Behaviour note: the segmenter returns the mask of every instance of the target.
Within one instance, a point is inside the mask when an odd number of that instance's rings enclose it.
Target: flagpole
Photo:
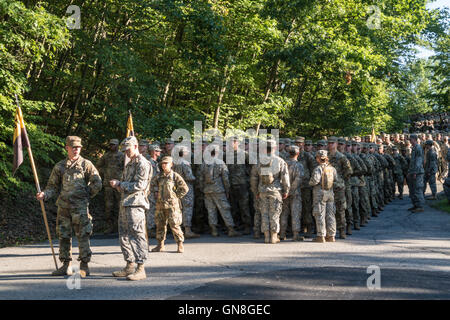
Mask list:
[[[40,203],[40,204],[42,212],[47,233],[51,249],[53,258],[55,265],[57,271],[58,267],[54,250],[52,242],[51,234],[49,229],[47,217],[43,200],[41,198]],[[41,191],[39,180],[36,169],[32,152],[30,144],[28,144],[27,148],[30,160],[33,173],[36,187],[38,193],[42,192]],[[20,107],[18,101],[17,94],[16,97],[16,101],[20,111]]]

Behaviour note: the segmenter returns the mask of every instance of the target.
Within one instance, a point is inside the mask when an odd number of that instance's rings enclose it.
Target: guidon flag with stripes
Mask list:
[[[23,147],[27,148],[30,147],[29,139],[27,133],[24,122],[22,112],[20,107],[17,107],[15,117],[15,126],[13,142],[14,153],[13,166],[13,174],[14,174],[23,161]]]

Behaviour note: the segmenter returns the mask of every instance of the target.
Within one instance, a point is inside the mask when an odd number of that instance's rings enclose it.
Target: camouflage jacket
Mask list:
[[[319,163],[313,171],[309,182],[310,186],[313,186],[313,193],[315,198],[320,197],[322,193],[323,194],[328,193],[333,193],[333,188],[326,190],[322,188],[322,177],[324,168],[328,167],[332,168],[333,174],[333,181],[334,181],[339,178],[338,177],[337,171],[334,167],[329,164],[323,164],[319,165]],[[316,208],[312,209],[316,211]]]
[[[229,176],[231,185],[246,185],[248,181],[248,170],[247,166],[248,162],[248,152],[243,152],[239,153],[235,152],[233,154],[233,164],[228,164]],[[245,163],[239,163],[243,161]]]
[[[437,173],[438,169],[438,161],[437,154],[434,148],[433,147],[427,151],[425,156],[424,165],[424,172],[429,175],[431,175]]]
[[[89,199],[95,196],[102,189],[102,181],[98,171],[90,161],[80,156],[78,159],[73,162],[67,158],[57,163],[53,169],[44,192],[44,199],[47,200],[53,198],[59,191],[59,197],[57,198],[56,205],[63,208],[74,208],[87,207],[89,203]]]
[[[304,175],[304,169],[302,164],[296,160],[288,159],[286,162],[288,166],[289,174],[290,188],[289,195],[297,195],[301,194],[300,187],[305,183],[304,180],[305,180]]]
[[[121,203],[124,207],[135,206],[140,206],[149,209],[148,194],[149,194],[150,182],[152,175],[152,167],[148,160],[143,155],[139,154],[133,159],[128,162],[123,172],[119,188],[122,194]]]
[[[337,172],[337,178],[334,182],[334,188],[344,188],[345,184],[349,183],[349,179],[353,172],[349,160],[343,154],[338,151],[334,154],[328,153],[329,160],[329,164],[335,168]]]
[[[193,174],[190,163],[184,159],[180,159],[176,162],[174,162],[173,169],[173,171],[179,174],[187,184],[191,185],[195,182],[196,178]]]
[[[402,155],[398,154],[395,154],[392,156],[396,163],[396,164],[393,170],[394,175],[399,176],[403,175],[408,166],[408,164],[406,160]]]
[[[358,186],[361,182],[359,178],[363,173],[362,169],[359,163],[353,154],[345,152],[344,154],[350,162],[352,170],[353,171],[351,176],[349,180],[349,185],[347,186],[351,187]]]
[[[116,152],[108,151],[100,158],[96,165],[99,172],[103,178],[103,186],[110,186],[109,181],[113,179],[120,180],[124,167],[125,156],[123,152],[117,151]]]
[[[166,209],[172,208],[175,209],[179,208],[179,203],[182,198],[187,194],[189,190],[188,186],[182,177],[177,173],[172,170],[167,174],[162,171],[152,178],[151,185],[151,192],[158,192],[157,202],[157,206],[161,208]]]
[[[299,157],[298,158],[298,162],[302,164],[304,171],[304,177],[303,182],[301,186],[301,188],[311,188],[310,184],[309,186],[309,181],[311,173],[315,166],[316,161],[314,157],[311,153],[304,151],[300,151]]]
[[[202,164],[199,170],[199,183],[203,193],[229,193],[230,189],[229,176],[229,172],[226,164],[222,160],[218,159],[214,159],[213,163],[209,164],[205,163]]]
[[[288,166],[284,160],[276,155],[268,156],[265,162],[261,161],[252,168],[250,180],[251,189],[254,194],[264,193],[283,194],[288,194],[290,189],[289,171]]]
[[[424,155],[422,147],[418,144],[413,147],[413,148],[411,152],[410,163],[409,162],[408,174],[422,174],[424,173],[424,169],[423,165],[424,161]]]

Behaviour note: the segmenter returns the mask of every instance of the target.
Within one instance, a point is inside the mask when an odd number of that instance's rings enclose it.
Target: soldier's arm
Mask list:
[[[311,171],[307,168],[308,167],[302,166],[303,168],[303,172],[302,183],[301,187],[308,187],[310,186],[309,183],[311,175]]]
[[[137,165],[137,181],[133,182],[123,181],[121,181],[119,186],[120,190],[125,191],[129,193],[140,191],[145,191],[147,187],[149,176],[150,168],[149,170],[150,165],[148,161],[139,161]]]
[[[103,155],[97,162],[95,167],[98,169],[99,173],[103,176],[104,174],[103,169],[105,165],[105,156]]]
[[[320,183],[321,181],[321,175],[322,175],[321,171],[321,167],[319,166],[317,166],[313,171],[310,178],[309,183],[310,186],[314,186]]]
[[[291,180],[290,193],[291,194],[293,194],[299,187],[303,178],[303,167],[301,163],[297,163],[296,167],[295,165],[294,178],[292,182]]]
[[[186,165],[184,167],[185,181],[189,183],[195,183],[193,182],[197,179],[196,178],[193,174],[191,167],[192,166]]]
[[[179,174],[175,174],[175,181],[176,189],[175,193],[176,193],[178,198],[180,199],[182,198],[188,193],[189,189],[188,185],[186,183],[183,178]]]
[[[229,176],[229,172],[227,167],[224,163],[222,166],[221,164],[221,174],[224,187],[225,188],[225,192],[228,194],[230,190]]]
[[[91,162],[87,162],[87,170],[86,172],[88,176],[88,185],[90,196],[91,198],[95,196],[102,188],[102,180],[98,171],[95,167]]]
[[[154,176],[151,179],[150,188],[152,193],[157,193],[159,190],[159,186],[157,182],[157,180],[158,174]]]
[[[252,192],[256,195],[258,192],[258,178],[257,165],[253,165],[250,174],[250,187]]]
[[[352,175],[353,171],[349,160],[344,156],[341,161],[342,161],[343,169],[344,167],[343,174],[343,178],[346,179],[347,179]]]
[[[281,173],[282,191],[283,195],[285,195],[289,194],[289,191],[291,187],[290,181],[289,174],[288,166],[284,160],[282,162]]]
[[[62,181],[62,171],[61,173],[60,168],[57,164],[52,170],[51,174],[47,183],[46,187],[44,191],[44,200],[48,200],[54,197],[59,192]]]

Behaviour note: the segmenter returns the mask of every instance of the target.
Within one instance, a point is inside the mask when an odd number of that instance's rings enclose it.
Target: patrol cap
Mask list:
[[[286,142],[285,138],[279,138],[279,144],[286,144]]]
[[[320,157],[318,158],[323,159],[327,158],[327,156],[328,152],[325,150],[318,150],[316,154],[316,157]]]
[[[166,138],[168,139],[165,139],[165,144],[174,144],[174,140],[170,138]]]
[[[164,156],[161,160],[160,162],[163,163],[173,162],[173,160],[171,156]]]
[[[338,141],[337,137],[333,136],[332,136],[328,138],[328,143],[334,143]]]
[[[312,145],[312,140],[305,140],[305,145]]]
[[[295,139],[295,143],[303,143],[305,142],[305,138],[301,136],[297,136]]]
[[[155,144],[153,144],[149,146],[149,150],[152,151],[156,151],[161,152],[162,150],[159,145]]]
[[[81,138],[77,136],[67,136],[66,139],[66,146],[73,147],[82,147],[81,140]]]
[[[355,141],[351,141],[351,145],[356,145],[361,144],[359,142]]]
[[[119,140],[117,139],[110,139],[109,141],[109,145],[118,145],[119,144]]]
[[[418,137],[417,134],[410,134],[409,137],[409,139],[416,139],[417,141]]]
[[[288,152],[291,154],[296,154],[300,152],[300,148],[298,146],[292,145],[293,146],[289,146]]]
[[[318,142],[317,140],[317,145],[320,146],[326,146],[327,144],[328,143],[324,140],[319,140]]]
[[[424,143],[427,145],[433,145],[433,141],[432,140],[428,140]]]
[[[276,142],[274,139],[271,139],[267,140],[267,146],[271,147],[275,147],[277,143]]]
[[[398,148],[395,146],[393,146],[392,149],[392,151],[398,151]]]
[[[148,140],[146,139],[142,139],[140,140],[139,141],[139,146],[148,146],[149,144]]]
[[[138,141],[137,141],[136,137],[132,136],[130,136],[126,138],[122,141],[123,150],[127,150],[131,148],[133,146],[138,145]]]
[[[285,144],[287,145],[291,145],[293,143],[292,139],[288,138],[285,138]]]
[[[346,141],[346,146],[352,146],[352,141]]]
[[[346,144],[346,140],[343,138],[339,138],[338,140],[338,144],[344,144],[345,145]]]

